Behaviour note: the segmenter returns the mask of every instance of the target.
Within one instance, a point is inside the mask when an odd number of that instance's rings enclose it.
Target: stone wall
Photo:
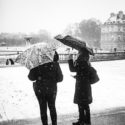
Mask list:
[[[105,61],[116,60],[120,60],[125,59],[125,52],[115,52],[113,53],[95,53],[95,55],[94,56],[90,56],[90,60],[91,62],[100,61]],[[68,54],[61,54],[59,55],[60,59],[60,63],[64,63],[67,62],[68,58]],[[77,57],[77,54],[73,54],[74,61]]]
[[[90,60],[93,61],[105,61],[116,60],[120,60],[125,59],[125,52],[115,52],[113,53],[95,53],[95,56],[91,56]]]
[[[95,55],[94,56],[90,56],[90,60],[91,62],[102,61],[118,60],[120,60],[125,59],[125,52],[115,52],[113,53],[95,53]],[[62,63],[67,63],[68,59],[68,55],[70,54],[66,54],[62,53],[64,54],[59,54],[59,62]],[[0,55],[0,66],[5,65],[7,65],[7,59],[12,59],[14,62],[15,58],[12,58],[8,56],[8,58],[2,57]],[[73,54],[73,59],[75,60],[77,58],[77,54]],[[12,65],[11,62],[9,62],[8,65]],[[13,65],[17,65],[15,63]]]

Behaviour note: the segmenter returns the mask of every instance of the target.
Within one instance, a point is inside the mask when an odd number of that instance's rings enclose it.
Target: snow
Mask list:
[[[28,69],[22,66],[18,66],[16,67],[8,67],[0,68],[0,120],[6,120],[24,118],[30,118],[39,117],[40,115],[39,110],[39,106],[32,87],[32,83],[27,77],[28,73]],[[118,61],[110,61],[96,62],[92,62],[92,65],[97,69],[100,79],[100,81],[92,86],[93,99],[93,103],[90,105],[91,111],[92,112],[98,112],[102,110],[105,110],[110,109],[116,107],[124,107],[125,105],[125,76],[125,60],[120,60]],[[73,103],[73,99],[75,87],[75,79],[70,76],[74,74],[69,71],[68,64],[64,63],[66,64],[61,64],[61,68],[63,72],[64,76],[64,78],[63,82],[58,83],[58,90],[56,102],[57,111],[58,115],[62,114],[75,113],[77,112],[77,105]]]

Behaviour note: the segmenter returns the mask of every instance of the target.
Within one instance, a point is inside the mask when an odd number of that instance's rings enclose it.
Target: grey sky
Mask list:
[[[49,31],[50,33],[55,34],[61,33],[66,27],[68,25],[71,23],[79,22],[85,19],[94,18],[98,19],[103,22],[108,18],[111,12],[115,12],[116,13],[121,10],[125,13],[125,9],[124,4],[125,6],[125,1],[123,0],[0,0],[0,32],[27,32],[25,33],[33,32],[37,32],[41,29],[45,29]]]

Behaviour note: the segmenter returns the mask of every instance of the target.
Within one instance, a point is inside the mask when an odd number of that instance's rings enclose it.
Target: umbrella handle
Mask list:
[[[73,54],[69,54],[68,60],[69,58],[69,60],[73,59]]]

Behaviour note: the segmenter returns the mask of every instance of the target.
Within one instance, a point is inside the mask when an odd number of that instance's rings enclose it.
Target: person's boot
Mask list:
[[[52,122],[52,125],[57,125],[57,122]]]
[[[46,115],[42,117],[41,116],[42,124],[44,125],[48,125],[48,120]]]

